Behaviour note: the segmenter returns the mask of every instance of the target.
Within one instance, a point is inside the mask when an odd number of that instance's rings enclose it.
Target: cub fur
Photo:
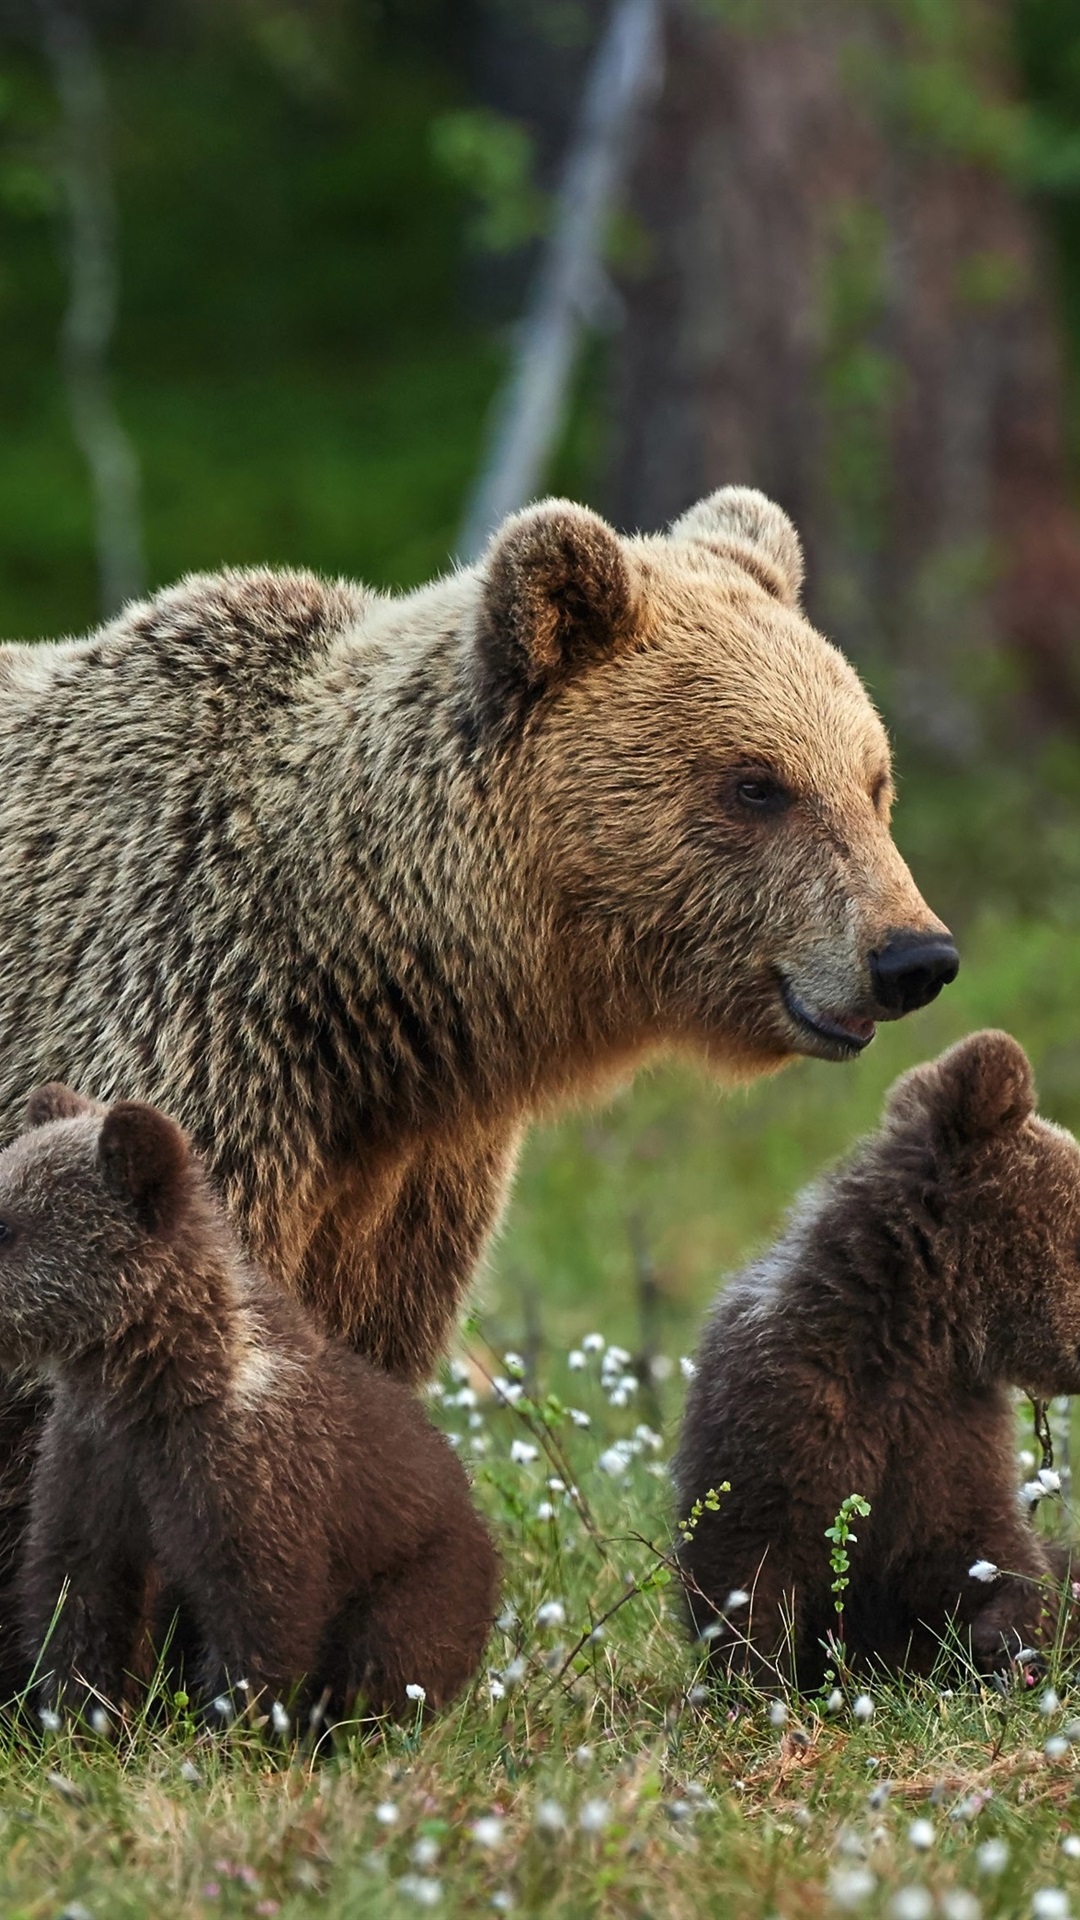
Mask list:
[[[22,1657],[28,1669],[45,1645],[37,1703],[121,1700],[151,1566],[178,1604],[192,1653],[187,1679],[205,1705],[245,1680],[251,1691],[283,1698],[302,1681],[339,1718],[358,1701],[374,1712],[413,1713],[405,1688],[423,1686],[429,1707],[440,1707],[464,1686],[479,1664],[494,1611],[498,1567],[492,1542],[472,1503],[464,1470],[408,1391],[317,1329],[299,1306],[240,1254],[235,1235],[181,1129],[151,1106],[124,1102],[107,1109],[54,1084],[33,1093],[25,1132],[0,1155],[0,1353],[8,1366],[44,1368],[52,1383],[51,1403],[32,1479],[29,1528],[19,1580]]]
[[[706,1506],[679,1549],[693,1625],[707,1636],[715,1669],[746,1668],[760,1680],[793,1675],[804,1687],[820,1684],[828,1660],[822,1643],[837,1627],[826,1530],[852,1493],[870,1501],[870,1515],[855,1521],[849,1588],[843,1600],[843,1639],[851,1662],[928,1671],[951,1621],[966,1636],[981,1667],[992,1668],[1057,1625],[1057,1602],[1046,1585],[1064,1571],[1065,1555],[1039,1537],[1017,1500],[1013,1386],[1043,1397],[1080,1390],[1080,1149],[1070,1135],[1036,1115],[1032,1069],[1016,1040],[987,1030],[899,1078],[888,1096],[882,1123],[844,1165],[802,1196],[782,1240],[723,1290],[706,1329],[687,1403],[675,1472],[680,1517],[727,1481],[716,1511]],[[981,1560],[1000,1570],[983,1581],[969,1571]]]

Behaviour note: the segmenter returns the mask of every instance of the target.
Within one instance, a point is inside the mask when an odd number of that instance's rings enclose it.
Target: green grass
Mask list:
[[[804,1066],[726,1101],[687,1072],[661,1072],[597,1113],[536,1135],[460,1356],[431,1403],[459,1440],[504,1550],[507,1606],[471,1695],[432,1726],[356,1736],[320,1759],[271,1752],[249,1729],[211,1740],[183,1722],[131,1727],[115,1749],[57,1733],[0,1748],[0,1913],[32,1920],[68,1916],[325,1915],[331,1920],[436,1911],[453,1916],[507,1910],[549,1916],[827,1916],[864,1889],[858,1912],[909,1918],[1027,1915],[1038,1889],[1067,1889],[1080,1911],[1080,1865],[1060,1845],[1076,1824],[1080,1745],[1048,1758],[1044,1742],[1080,1716],[1080,1687],[1069,1670],[1054,1675],[1062,1705],[1045,1717],[1037,1695],[927,1682],[875,1687],[872,1719],[826,1713],[792,1698],[786,1725],[773,1725],[768,1701],[752,1693],[718,1703],[706,1698],[662,1568],[671,1523],[665,1465],[679,1411],[682,1355],[721,1273],[766,1239],[796,1188],[872,1121],[893,1073],[970,1028],[993,1020],[1012,1027],[1032,1050],[1054,1116],[1080,1123],[1071,983],[1075,935],[1035,922],[985,925],[967,938],[961,982],[928,1013],[884,1033],[864,1060],[850,1068]],[[598,1359],[571,1371],[566,1351],[590,1330],[667,1362],[620,1407],[601,1389]],[[531,1393],[551,1422],[493,1399],[487,1380],[509,1345],[523,1354]],[[996,1877],[979,1865],[986,1840],[1005,1839],[1009,1861]],[[624,1472],[600,1462],[618,1440],[630,1443]],[[930,1847],[912,1844],[912,1820],[932,1821]],[[538,1625],[538,1609],[557,1599],[566,1617]],[[511,1457],[514,1440],[537,1449],[536,1458]],[[569,1406],[589,1414],[589,1428],[573,1425]],[[582,1639],[616,1605],[599,1638]]]

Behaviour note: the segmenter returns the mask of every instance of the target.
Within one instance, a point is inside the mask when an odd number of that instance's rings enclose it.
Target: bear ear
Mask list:
[[[958,1143],[974,1143],[1020,1124],[1035,1111],[1036,1095],[1032,1067],[1023,1049],[1011,1035],[999,1030],[987,1030],[971,1035],[945,1052],[935,1061],[911,1070],[895,1084],[888,1097],[887,1112],[905,1120],[921,1112],[940,1135]]]
[[[549,499],[510,518],[496,534],[483,564],[483,590],[477,641],[485,693],[496,702],[516,704],[580,668],[610,656],[634,631],[637,599],[630,563],[620,539],[599,515],[567,501]]]
[[[87,1115],[97,1110],[97,1103],[60,1082],[49,1082],[38,1086],[30,1094],[25,1111],[24,1127],[32,1129],[57,1121]]]
[[[798,605],[804,570],[802,549],[798,534],[788,516],[764,494],[754,488],[729,486],[712,493],[685,513],[669,530],[670,539],[692,542],[711,553],[740,565],[781,602],[793,608]]]
[[[150,1105],[124,1101],[110,1108],[103,1119],[98,1148],[98,1160],[106,1186],[118,1199],[133,1208],[142,1226],[155,1233],[168,1232],[180,1217],[186,1192],[191,1150],[186,1135],[172,1120]]]

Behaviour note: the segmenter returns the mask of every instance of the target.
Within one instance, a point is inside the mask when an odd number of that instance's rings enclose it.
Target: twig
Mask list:
[[[91,31],[83,14],[66,0],[38,0],[44,43],[63,114],[65,190],[68,210],[69,300],[61,331],[61,348],[74,434],[89,467],[94,491],[100,604],[106,618],[143,591],[145,578],[139,499],[139,474],[135,453],[112,402],[108,370],[108,352],[116,316],[118,271],[115,204],[107,150],[107,102],[105,86]]]
[[[487,450],[457,541],[458,558],[468,563],[478,556],[492,530],[509,514],[528,502],[541,483],[565,415],[567,394],[585,322],[597,308],[605,225],[624,171],[633,122],[660,73],[659,0],[614,0],[610,18],[593,61],[557,199],[553,227],[521,328],[513,367],[494,406]]]

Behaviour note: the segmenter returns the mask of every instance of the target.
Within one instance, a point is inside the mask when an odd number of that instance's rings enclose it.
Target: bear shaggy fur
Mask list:
[[[0,648],[0,1023],[0,1142],[14,1135],[30,1087],[60,1079],[108,1101],[131,1096],[161,1106],[191,1133],[251,1254],[362,1352],[407,1379],[431,1370],[500,1208],[526,1120],[605,1084],[664,1047],[693,1051],[736,1078],[771,1070],[800,1051],[849,1059],[885,1018],[928,999],[950,968],[884,986],[873,959],[899,935],[939,941],[944,931],[920,897],[889,835],[890,765],[886,735],[854,671],[800,613],[801,554],[791,522],[760,493],[732,487],[699,504],[663,536],[622,538],[586,509],[551,500],[507,521],[481,562],[400,599],[302,574],[249,571],[191,578],[82,641]]]
[[[480,1662],[494,1610],[498,1562],[459,1461],[407,1390],[316,1329],[298,1305],[241,1257],[231,1228],[182,1132],[157,1110],[134,1102],[104,1108],[56,1085],[31,1096],[26,1132],[0,1155],[0,1352],[8,1365],[44,1367],[53,1385],[52,1402],[33,1476],[30,1527],[19,1580],[23,1651],[28,1670],[47,1640],[37,1703],[120,1701],[136,1642],[150,1567],[177,1601],[192,1654],[185,1677],[205,1706],[245,1680],[251,1691],[284,1698],[301,1682],[339,1718],[358,1700],[373,1712],[415,1713],[405,1688],[422,1685],[430,1707],[442,1706],[466,1684]]]
[[[784,1238],[724,1290],[706,1330],[688,1400],[674,1475],[686,1539],[679,1551],[693,1624],[708,1637],[714,1671],[745,1669],[760,1681],[793,1674],[804,1687],[820,1684],[827,1662],[822,1642],[837,1628],[826,1530],[852,1493],[870,1501],[870,1517],[856,1521],[842,1635],[852,1663],[928,1672],[953,1621],[987,1670],[1056,1628],[1059,1604],[1046,1585],[1064,1572],[1065,1557],[1037,1535],[1017,1501],[1013,1386],[1043,1397],[1080,1391],[1080,1149],[1069,1134],[1036,1116],[1032,1073],[1021,1047],[1007,1034],[987,1030],[898,1079],[888,1096],[882,1123],[847,1163],[801,1197]],[[731,1487],[686,1530],[693,1504],[726,1481]],[[981,1560],[1001,1570],[984,1582],[969,1572]]]

